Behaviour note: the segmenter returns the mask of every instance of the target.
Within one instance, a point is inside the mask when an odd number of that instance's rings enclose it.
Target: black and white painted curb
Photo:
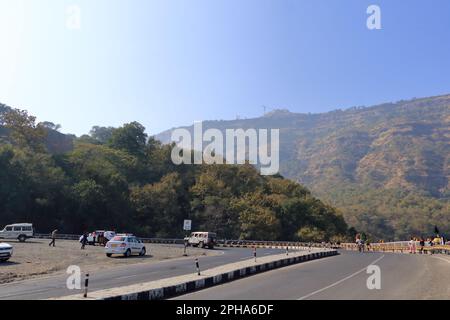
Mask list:
[[[105,298],[104,300],[162,300],[192,292],[239,279],[252,275],[287,266],[322,258],[333,256],[339,253],[335,250],[329,250],[331,251],[315,252],[300,256],[290,257],[276,261],[256,265],[204,278],[175,285],[128,294]]]

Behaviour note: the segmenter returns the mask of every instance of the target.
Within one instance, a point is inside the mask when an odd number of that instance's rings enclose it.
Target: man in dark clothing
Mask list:
[[[425,243],[425,239],[422,237],[420,240],[420,244],[419,242],[420,248],[420,254],[423,254],[424,252]]]
[[[82,247],[81,245],[81,250],[84,250],[85,248],[86,243],[87,245],[88,239],[88,233],[84,233],[81,240]]]

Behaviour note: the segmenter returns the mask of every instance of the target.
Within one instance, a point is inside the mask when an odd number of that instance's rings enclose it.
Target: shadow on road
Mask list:
[[[127,257],[126,257],[122,255],[119,255],[110,257],[112,259],[139,259],[146,260],[154,257],[152,256],[154,255],[148,255],[142,256],[134,255]]]
[[[5,262],[0,262],[0,269],[2,266],[6,266],[4,267],[8,266],[19,265],[20,263],[13,261],[3,261]]]

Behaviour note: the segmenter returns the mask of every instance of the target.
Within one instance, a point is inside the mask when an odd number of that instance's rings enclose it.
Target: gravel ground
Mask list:
[[[147,254],[145,257],[133,256],[129,258],[125,258],[120,256],[106,257],[103,247],[97,246],[86,246],[86,250],[80,250],[80,245],[78,241],[64,240],[57,240],[56,247],[48,247],[49,240],[35,239],[31,239],[26,242],[22,243],[15,241],[8,241],[14,248],[13,257],[7,262],[0,263],[0,283],[4,283],[37,277],[65,271],[69,265],[77,265],[87,271],[94,270],[100,268],[115,268],[113,267],[141,263],[150,263],[168,259],[174,259],[183,257],[184,250],[183,246],[175,245],[153,244],[146,244]],[[214,255],[218,253],[205,249],[191,248],[190,246],[187,250],[190,257],[197,256]]]

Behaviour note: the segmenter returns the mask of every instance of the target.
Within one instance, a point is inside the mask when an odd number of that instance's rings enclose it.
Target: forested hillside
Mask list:
[[[61,233],[77,233],[102,228],[135,233],[140,236],[155,237],[183,237],[182,223],[185,218],[193,219],[193,229],[218,232],[219,238],[231,238],[277,240],[341,240],[354,237],[354,230],[348,228],[342,216],[333,208],[314,198],[305,187],[281,177],[262,177],[251,165],[233,166],[225,165],[201,166],[187,165],[175,166],[170,159],[171,147],[148,137],[143,126],[136,122],[126,124],[119,128],[94,127],[90,134],[75,139],[72,150],[64,152],[53,152],[48,142],[49,132],[58,132],[48,123],[36,124],[35,119],[25,111],[12,109],[2,105],[0,112],[0,225],[16,222],[33,222],[38,232],[48,232],[57,227]]]
[[[76,137],[72,135],[63,134],[58,131],[60,129],[60,125],[49,122],[43,122],[37,124],[41,129],[45,131],[45,145],[47,150],[51,153],[55,154],[68,152],[73,149],[73,142]],[[0,125],[0,142],[8,142],[9,131],[6,127]],[[6,113],[11,111],[11,108],[5,105],[0,103],[0,116],[5,115]]]
[[[276,110],[260,118],[229,121],[204,121],[203,129],[214,128],[224,130],[228,128],[280,128],[280,145],[281,174],[305,185],[320,199],[340,209],[349,224],[378,238],[391,239],[406,239],[412,235],[431,234],[436,224],[445,233],[450,234],[450,95],[381,104],[373,107],[357,107],[320,114],[298,114],[283,110]],[[162,142],[169,142],[170,130],[157,136]]]

